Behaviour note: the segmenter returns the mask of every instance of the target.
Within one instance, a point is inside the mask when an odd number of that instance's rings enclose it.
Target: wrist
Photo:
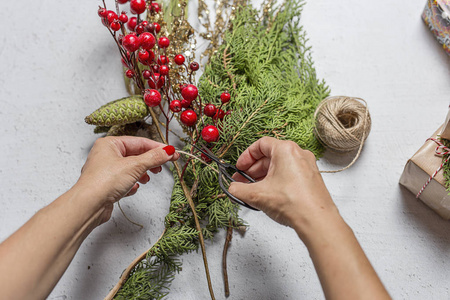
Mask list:
[[[339,213],[338,209],[334,205],[327,208],[323,208],[318,212],[309,215],[303,218],[299,218],[294,221],[292,226],[300,238],[305,244],[309,248],[331,237],[336,236],[337,232],[345,231],[349,228]]]

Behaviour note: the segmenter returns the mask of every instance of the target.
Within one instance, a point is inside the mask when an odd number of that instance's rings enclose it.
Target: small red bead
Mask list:
[[[166,65],[161,65],[160,68],[160,74],[165,76],[169,74],[170,68]]]
[[[100,7],[99,6],[98,13],[99,17],[104,18],[106,18],[108,13],[108,10],[104,9],[106,8]]]
[[[222,103],[224,104],[230,101],[231,97],[231,95],[227,92],[223,92],[220,97]]]
[[[209,104],[205,106],[204,110],[204,114],[209,117],[213,117],[214,116],[216,112],[216,108],[215,105],[211,104]]]
[[[129,69],[128,69],[125,74],[126,76],[126,77],[130,78],[134,77],[135,73],[133,70]]]
[[[190,69],[193,71],[197,71],[199,68],[199,64],[196,62],[192,62],[190,65]]]
[[[174,62],[178,65],[182,65],[185,61],[185,57],[183,55],[179,54],[174,57]]]
[[[120,16],[118,18],[121,22],[125,24],[126,23],[128,22],[128,17],[125,12],[122,12]]]
[[[131,0],[130,3],[130,9],[131,13],[135,14],[139,14],[143,13],[146,9],[146,1],[144,0]]]
[[[113,21],[110,25],[111,30],[115,31],[119,31],[121,28],[121,24],[120,22],[116,20],[117,21]]]
[[[136,26],[135,31],[138,35],[142,34],[145,30],[143,26],[139,24],[139,25]]]
[[[181,93],[184,99],[189,100],[187,101],[192,101],[196,99],[198,95],[198,90],[196,86],[191,84],[189,84],[184,88],[182,89]]]
[[[181,101],[179,100],[172,100],[170,103],[169,107],[171,111],[175,113],[180,112],[182,108],[181,103]]]
[[[160,55],[157,62],[160,65],[164,65],[168,63],[168,60],[167,56],[164,55]]]
[[[127,26],[129,30],[134,31],[137,24],[137,18],[135,17],[130,17],[128,21]]]
[[[158,73],[154,73],[150,79],[148,80],[148,84],[151,88],[155,89],[159,89],[163,86],[165,82],[165,78]]]
[[[155,46],[156,40],[152,33],[147,32],[143,32],[139,37],[141,47],[147,50],[150,50]]]
[[[110,24],[116,20],[118,19],[118,18],[117,14],[113,11],[109,10],[110,11],[107,11],[106,19],[108,20],[109,24]]]
[[[148,60],[150,56],[149,52],[147,50],[143,49],[141,49],[138,54],[138,58],[141,63],[145,65],[148,64]]]
[[[158,3],[154,2],[152,3],[151,4],[151,9],[157,13],[159,13],[161,10],[160,5]]]
[[[184,125],[188,126],[192,126],[196,124],[197,120],[197,115],[193,110],[189,109],[187,110],[186,110],[181,113],[180,120]]]
[[[153,73],[159,73],[159,69],[160,69],[159,65],[156,64],[152,66]]]
[[[128,2],[130,0],[118,0],[116,1],[120,4],[124,4]]]
[[[158,33],[161,31],[161,27],[159,23],[155,22],[154,24],[153,22],[155,32]]]
[[[218,119],[223,120],[224,116],[225,116],[225,112],[221,109],[217,109],[215,115],[214,113],[213,119],[217,120]]]
[[[151,75],[151,72],[148,70],[144,70],[142,73],[143,78],[147,80],[150,79]]]
[[[204,128],[203,129],[201,133],[203,140],[204,140],[209,143],[217,141],[219,137],[219,131],[216,127],[212,125],[209,125]]]
[[[146,28],[148,25],[149,24],[148,21],[143,21],[139,24],[142,25],[146,30]]]
[[[122,46],[127,50],[131,52],[132,52],[136,51],[139,47],[140,46],[139,39],[138,37],[132,34],[129,34],[125,36],[122,41]]]
[[[182,107],[184,108],[188,108],[190,107],[192,102],[184,99],[182,99],[181,104]]]
[[[161,48],[167,48],[170,44],[170,40],[166,37],[160,37],[158,41],[158,46]]]
[[[146,90],[144,94],[144,101],[149,107],[153,107],[158,106],[161,102],[161,95],[157,90],[153,89],[149,90]]]

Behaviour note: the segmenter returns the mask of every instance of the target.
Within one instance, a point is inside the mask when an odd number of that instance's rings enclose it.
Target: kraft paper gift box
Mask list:
[[[434,34],[439,42],[443,45],[444,50],[450,55],[450,0],[428,0],[423,13],[422,16],[423,19],[430,29]]]
[[[424,144],[413,156],[407,163],[400,179],[400,183],[415,195],[419,193],[425,184],[430,178],[439,168],[443,162],[443,157],[436,154],[436,147],[438,146],[433,140],[427,140]],[[450,219],[450,195],[446,188],[442,170],[440,170],[424,189],[418,198],[435,211],[443,218],[447,220]],[[436,139],[442,132],[445,126],[441,126],[433,135],[432,138]]]

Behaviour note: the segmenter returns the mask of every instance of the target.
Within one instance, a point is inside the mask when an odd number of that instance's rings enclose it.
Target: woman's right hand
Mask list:
[[[309,151],[301,149],[297,144],[291,141],[284,141],[269,137],[263,137],[254,143],[242,153],[236,164],[238,168],[257,180],[256,183],[247,184],[245,178],[236,173],[234,177],[238,182],[231,183],[229,190],[233,195],[252,206],[263,211],[270,217],[277,222],[300,230],[305,227],[305,223],[320,217],[325,212],[337,213],[337,209],[332,200],[317,167],[315,156]]]

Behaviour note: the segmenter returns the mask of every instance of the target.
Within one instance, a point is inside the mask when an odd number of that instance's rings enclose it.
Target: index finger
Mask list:
[[[129,156],[133,156],[142,154],[150,150],[160,147],[165,147],[166,145],[162,143],[146,138],[141,137],[123,136],[118,137],[114,137],[113,141],[122,155],[123,157]]]
[[[264,157],[271,158],[272,154],[272,150],[275,144],[278,140],[274,138],[270,137],[263,137],[255,142],[246,149],[241,155],[238,159],[236,165],[237,168],[243,171],[247,170],[260,159]]]

